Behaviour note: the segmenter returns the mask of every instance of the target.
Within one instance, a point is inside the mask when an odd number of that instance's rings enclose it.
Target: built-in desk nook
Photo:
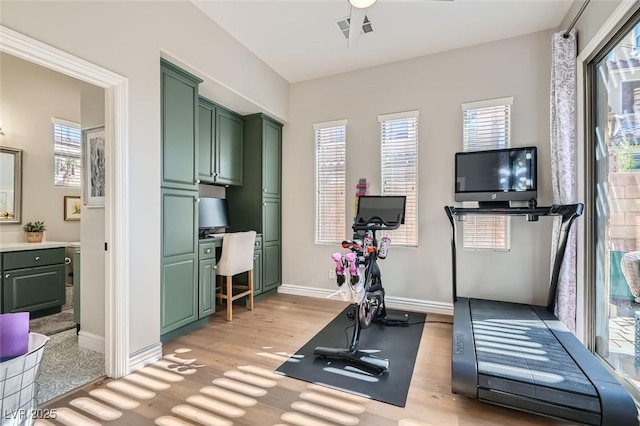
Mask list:
[[[197,295],[197,300],[181,305],[171,305],[170,301],[184,299],[182,294],[169,295],[165,294],[167,298],[166,308],[163,314],[165,318],[175,318],[179,321],[182,321],[182,325],[168,332],[162,334],[161,341],[166,342],[203,326],[209,322],[209,316],[215,313],[216,299],[215,295],[216,281],[216,265],[221,253],[224,234],[213,234],[198,240],[198,282]],[[257,234],[254,251],[254,297],[264,292],[262,268],[262,234]],[[236,276],[237,283],[247,283],[247,273]],[[244,300],[240,299],[233,303],[244,303]]]
[[[21,312],[30,311],[32,317],[44,316],[61,311],[61,307],[65,302],[65,248],[71,243],[65,242],[52,242],[0,244],[0,270],[2,274],[2,286],[0,290],[0,313]]]

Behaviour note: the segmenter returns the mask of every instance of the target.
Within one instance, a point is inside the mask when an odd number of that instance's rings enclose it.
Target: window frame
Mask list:
[[[389,195],[399,195],[407,197],[407,205],[405,211],[405,222],[398,230],[382,232],[384,236],[390,236],[392,245],[408,247],[418,247],[419,243],[419,225],[418,221],[419,199],[419,190],[418,190],[419,178],[419,110],[408,111],[378,115],[378,120],[380,128],[380,151],[381,155],[380,164],[380,193],[382,196]],[[408,119],[416,121],[413,125],[415,129],[413,133],[413,143],[415,147],[414,156],[415,163],[414,167],[415,171],[414,180],[406,184],[408,186],[413,186],[413,193],[398,191],[387,191],[385,181],[385,160],[388,156],[385,153],[385,123],[392,121],[406,120]],[[413,232],[402,228],[408,225],[412,225]]]
[[[346,183],[347,171],[346,160],[347,138],[347,119],[324,122],[313,124],[314,132],[314,239],[314,244],[334,244],[339,243],[345,238],[346,224]],[[319,169],[319,161],[318,157],[319,151],[319,132],[328,129],[334,129],[343,127],[344,138],[342,142],[342,160],[344,164],[342,172],[342,181],[341,185],[342,197],[338,194],[335,196],[336,200],[332,207],[337,210],[331,215],[323,215],[321,210],[323,209],[323,197],[321,193]],[[320,225],[325,217],[332,216],[338,223],[336,226],[331,228],[327,234],[324,234]]]
[[[462,116],[462,121],[463,143],[462,150],[465,152],[487,149],[498,149],[511,147],[511,130],[512,106],[514,102],[514,97],[511,96],[464,103],[461,104]],[[511,250],[511,218],[507,216],[480,216],[468,215],[463,223],[462,242],[463,250],[470,251],[507,252]],[[475,111],[488,108],[497,109],[502,108],[506,108],[505,131],[502,137],[505,141],[504,145],[497,144],[493,146],[483,143],[481,145],[476,143],[475,149],[469,149],[469,144],[468,137],[469,133],[467,115],[468,111]],[[482,227],[490,230],[484,233],[487,235],[497,235],[497,227],[503,227],[501,232],[504,244],[498,245],[496,240],[500,238],[494,237],[490,246],[478,243],[478,237],[472,229]],[[477,207],[477,202],[464,202],[463,207]]]
[[[82,188],[83,165],[82,158],[82,131],[80,123],[62,119],[55,117],[51,117],[51,134],[53,145],[53,183],[55,187]],[[59,158],[77,158],[77,169],[76,173],[79,179],[74,179],[74,183],[69,184],[62,183],[58,183],[57,166]],[[72,152],[75,149],[71,147],[65,147],[56,141],[57,127],[76,129],[78,138],[77,156]],[[59,153],[59,152],[64,150],[65,154]]]

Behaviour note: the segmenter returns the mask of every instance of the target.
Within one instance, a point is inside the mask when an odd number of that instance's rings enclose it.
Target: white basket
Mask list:
[[[37,392],[35,381],[43,354],[45,345],[49,339],[46,335],[30,332],[28,352],[25,354],[0,363],[0,426],[32,425],[34,421],[32,413],[37,407],[38,403],[35,397]]]

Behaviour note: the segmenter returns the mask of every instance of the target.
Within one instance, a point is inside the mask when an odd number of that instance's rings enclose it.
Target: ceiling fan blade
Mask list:
[[[365,18],[367,8],[361,8],[351,7],[350,21],[349,30],[349,36],[347,46],[349,47],[355,45],[361,34],[362,28]]]

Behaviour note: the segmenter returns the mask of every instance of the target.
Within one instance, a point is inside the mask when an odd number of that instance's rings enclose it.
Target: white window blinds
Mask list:
[[[82,182],[81,161],[81,133],[80,124],[55,118],[52,118],[52,127],[54,147],[54,185],[59,186],[63,186],[80,187]]]
[[[418,172],[418,122],[419,110],[401,113],[382,115],[378,117],[381,130],[381,195],[385,196],[402,195],[406,196],[405,223],[399,229],[385,233],[391,238],[392,244],[410,246],[417,246],[417,194]]]
[[[344,239],[345,233],[346,201],[346,120],[315,124],[315,188],[316,192],[315,203],[315,243],[339,243]]]
[[[510,146],[510,114],[513,97],[509,97],[462,104],[463,118],[463,151],[473,151],[506,148]],[[510,250],[510,219],[505,216],[478,216],[468,215],[464,224],[463,230],[464,238],[463,245],[465,249],[488,250]],[[477,202],[462,203],[466,207],[475,207]]]

